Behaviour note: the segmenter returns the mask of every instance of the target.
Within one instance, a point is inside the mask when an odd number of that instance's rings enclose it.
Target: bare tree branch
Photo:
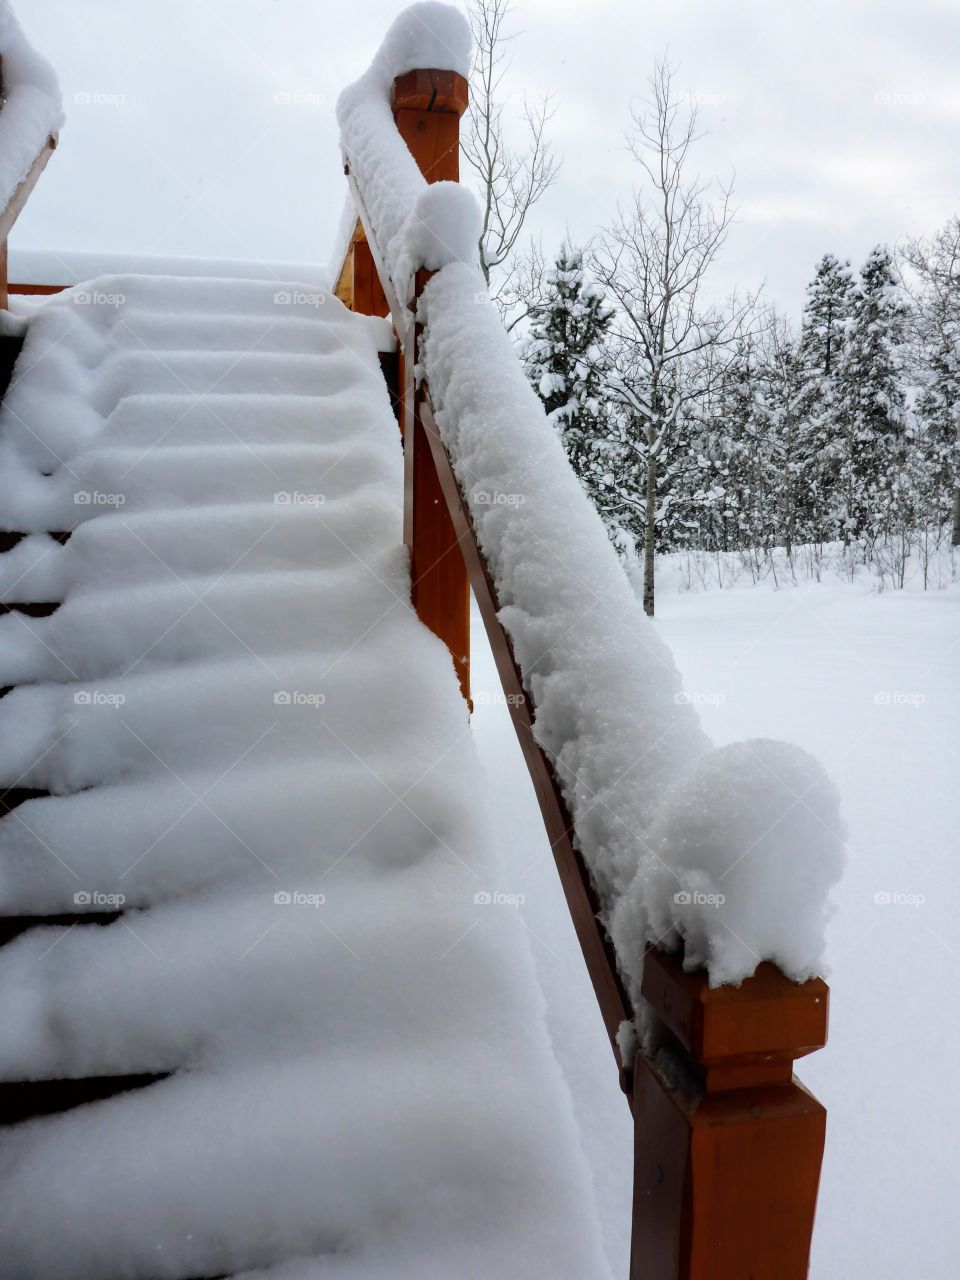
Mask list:
[[[507,99],[503,83],[510,66],[507,46],[513,37],[505,27],[513,8],[509,0],[470,0],[469,15],[474,37],[475,54],[470,83],[470,100],[462,142],[462,155],[477,179],[483,216],[479,249],[481,269],[505,320],[512,328],[527,314],[520,288],[538,279],[538,250],[530,246],[517,263],[518,246],[531,210],[556,179],[560,167],[546,134],[555,109],[549,96],[535,103],[523,98],[524,143],[516,149],[507,139],[503,113]],[[542,279],[542,258],[539,254],[539,275]]]

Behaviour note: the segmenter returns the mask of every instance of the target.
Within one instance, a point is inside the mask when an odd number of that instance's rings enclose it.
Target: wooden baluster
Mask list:
[[[826,1123],[826,1109],[792,1077],[793,1061],[826,1043],[829,991],[821,980],[793,983],[768,962],[738,987],[709,988],[704,973],[684,974],[679,957],[650,950],[645,961],[642,993],[665,1027],[666,1051],[654,1061],[639,1052],[634,1064],[633,1105],[636,1140],[631,1280],[804,1280],[807,1273]]]
[[[358,220],[334,290],[335,294],[351,310],[360,314],[386,317],[389,313],[389,307],[363,227]]]
[[[412,602],[420,619],[448,646],[464,697],[469,702],[469,627],[470,597],[469,578],[420,416],[413,376],[414,360],[402,359],[401,382],[403,389],[402,424],[405,454],[404,538],[411,555]],[[453,71],[418,70],[397,78],[393,90],[393,110],[398,130],[428,181],[459,181],[459,121],[467,103],[467,83]],[[417,298],[429,276],[425,271],[417,275]]]

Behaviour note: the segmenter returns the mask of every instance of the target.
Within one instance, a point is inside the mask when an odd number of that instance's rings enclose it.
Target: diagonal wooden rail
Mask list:
[[[617,1033],[635,1014],[617,968],[613,948],[600,920],[599,906],[553,766],[536,740],[534,708],[500,618],[496,588],[473,529],[470,512],[436,423],[428,383],[413,379],[419,353],[418,303],[430,273],[420,271],[409,303],[397,294],[348,156],[344,165],[359,217],[337,284],[337,293],[352,309],[392,317],[399,353],[396,375],[405,458],[405,540],[410,551],[412,600],[420,617],[446,644],[469,704],[469,590],[477,600],[513,722],[536,793],[568,907],[634,1119],[635,1159],[631,1280],[802,1280],[807,1274],[825,1131],[825,1109],[793,1078],[793,1061],[826,1043],[828,990],[819,979],[796,985],[769,963],[739,986],[710,989],[704,973],[684,973],[682,957],[651,950],[646,955],[642,992],[652,1039],[624,1062]],[[396,128],[428,181],[459,180],[459,120],[467,104],[467,81],[450,71],[421,69],[397,78],[392,89]]]

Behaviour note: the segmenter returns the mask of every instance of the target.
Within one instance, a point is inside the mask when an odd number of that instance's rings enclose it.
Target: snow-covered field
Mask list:
[[[858,1273],[885,1280],[914,1275],[943,1280],[957,1275],[955,1240],[957,1122],[952,1098],[960,1031],[955,993],[960,976],[960,790],[957,786],[960,590],[875,594],[867,585],[832,582],[776,591],[768,588],[684,593],[665,585],[658,602],[657,627],[670,645],[707,731],[719,744],[759,734],[782,737],[808,749],[822,760],[840,789],[849,832],[848,860],[827,942],[832,997],[830,1041],[826,1049],[800,1063],[798,1074],[828,1107],[828,1141],[813,1250],[812,1279],[827,1280]],[[503,889],[521,895],[560,1060],[571,1086],[587,1154],[593,1167],[612,1271],[623,1276],[629,1237],[632,1126],[565,908],[535,806],[477,617],[474,635],[475,730],[497,804],[496,816],[513,878]]]

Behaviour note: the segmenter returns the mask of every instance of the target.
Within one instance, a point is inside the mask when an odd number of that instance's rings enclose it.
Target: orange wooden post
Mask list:
[[[411,555],[412,601],[419,617],[449,648],[465,699],[469,702],[469,629],[470,591],[468,574],[422,422],[413,377],[417,341],[414,337],[414,360],[404,357],[402,371],[403,403],[402,422],[405,456],[404,538]],[[467,84],[463,77],[447,71],[416,70],[394,80],[393,107],[397,128],[428,181],[459,181],[459,120],[467,104]],[[417,298],[429,275],[421,271],[417,277]]]
[[[826,1044],[829,991],[821,980],[793,984],[773,964],[765,963],[739,987],[709,988],[704,973],[684,974],[679,957],[652,950],[646,956],[642,992],[665,1028],[666,1052],[653,1060],[639,1053],[634,1065],[633,1104],[636,1138],[631,1280],[804,1280],[807,1274],[826,1124],[826,1109],[793,1078],[793,1061]]]

